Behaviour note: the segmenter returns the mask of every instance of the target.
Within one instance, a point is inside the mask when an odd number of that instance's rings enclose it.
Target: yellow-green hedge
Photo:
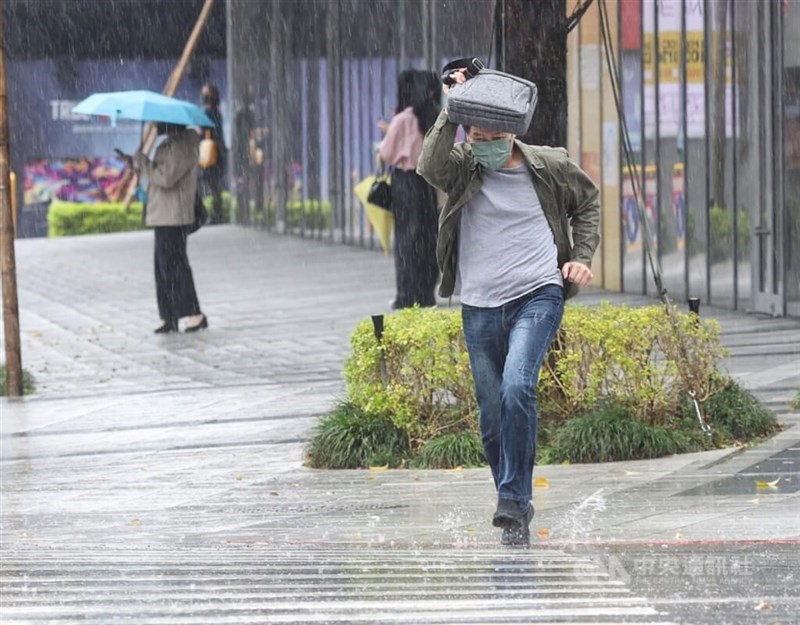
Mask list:
[[[718,372],[718,361],[727,353],[718,340],[718,324],[712,320],[700,320],[696,315],[679,313],[669,316],[663,306],[654,306],[635,308],[606,304],[596,307],[570,306],[566,308],[562,329],[542,370],[539,391],[540,401],[549,415],[565,418],[589,409],[606,400],[629,408],[640,420],[658,424],[678,412],[680,399],[691,389],[702,403],[723,388],[728,380]]]
[[[477,410],[468,358],[461,329],[461,315],[455,311],[413,308],[403,310],[386,317],[383,337],[380,346],[375,338],[371,321],[367,320],[358,325],[351,337],[353,352],[345,364],[344,372],[349,400],[368,414],[389,414],[394,424],[406,430],[416,445],[449,431],[475,427]],[[386,381],[382,380],[380,363],[382,355],[386,364]]]
[[[49,206],[48,219],[49,236],[54,237],[132,231],[144,228],[142,221],[142,203],[132,203],[127,212],[123,210],[122,203],[77,203],[54,200]]]
[[[648,423],[663,423],[680,413],[680,401],[690,387],[702,402],[722,389],[726,381],[716,368],[725,351],[719,343],[717,323],[681,313],[674,327],[662,306],[635,308],[607,304],[596,307],[567,306],[561,332],[541,373],[538,391],[541,417],[555,423],[608,401],[630,408],[637,418]],[[377,343],[370,320],[359,323],[351,338],[353,351],[344,367],[349,400],[369,414],[384,414],[408,432],[414,446],[443,433],[477,427],[477,409],[470,367],[461,328],[459,310],[407,309],[386,317],[382,344]],[[382,379],[380,358],[385,360],[386,379]]]

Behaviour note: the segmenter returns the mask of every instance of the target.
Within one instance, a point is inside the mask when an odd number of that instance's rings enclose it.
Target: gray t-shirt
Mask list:
[[[498,307],[548,284],[563,285],[563,278],[558,267],[557,250],[552,231],[545,216],[526,164],[514,168],[495,171],[484,169],[482,189],[462,209],[459,238],[459,254],[457,287],[462,304],[479,307]]]

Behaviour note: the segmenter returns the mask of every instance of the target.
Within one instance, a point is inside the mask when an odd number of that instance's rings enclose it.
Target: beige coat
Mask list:
[[[145,222],[147,226],[178,226],[191,224],[194,220],[194,204],[198,174],[198,161],[200,137],[194,130],[186,129],[167,137],[157,149],[153,161],[141,154],[135,155],[135,168],[148,179],[147,193],[148,197]]]

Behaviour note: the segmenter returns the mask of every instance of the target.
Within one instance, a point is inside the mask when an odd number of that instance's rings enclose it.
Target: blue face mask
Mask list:
[[[499,170],[512,154],[512,140],[505,138],[495,140],[482,142],[475,142],[471,143],[472,150],[475,160],[480,164],[490,170]]]

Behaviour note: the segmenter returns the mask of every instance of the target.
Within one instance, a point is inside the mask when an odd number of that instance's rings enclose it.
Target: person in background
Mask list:
[[[391,308],[400,309],[416,305],[427,307],[436,306],[435,289],[438,273],[436,258],[436,242],[438,217],[435,191],[416,171],[424,135],[434,122],[440,109],[441,88],[436,73],[417,70],[404,70],[398,78],[398,102],[395,114],[388,124],[382,120],[378,123],[385,136],[378,149],[380,157],[384,164],[392,169],[391,194],[391,209],[395,218],[394,243],[394,254],[396,281],[396,296]]]
[[[440,220],[437,254],[443,274],[439,294],[445,298],[460,290],[463,327],[479,408],[479,422],[486,459],[490,465],[497,492],[497,505],[492,524],[503,529],[501,541],[503,545],[529,545],[530,526],[534,513],[532,486],[537,434],[536,389],[540,367],[561,322],[565,298],[575,294],[579,286],[588,285],[593,277],[590,266],[599,238],[600,211],[598,188],[562,148],[527,145],[510,133],[472,126],[467,129],[467,142],[454,145],[457,128],[444,109],[426,136],[417,171],[431,184],[449,195]],[[449,75],[457,84],[467,81],[463,69]]]
[[[234,118],[234,136],[233,147],[235,155],[233,160],[239,223],[251,223],[250,202],[254,200],[255,216],[264,217],[264,178],[265,144],[269,129],[257,125],[254,102],[254,89],[252,84],[247,84],[242,96],[242,103]]]
[[[216,163],[210,167],[200,169],[201,196],[212,196],[213,200],[212,211],[210,217],[210,224],[218,224],[223,221],[222,208],[222,192],[224,187],[226,150],[223,132],[223,119],[219,108],[220,102],[220,95],[216,86],[206,83],[202,88],[201,95],[202,103],[206,113],[214,123],[214,129],[202,129],[203,137],[208,133],[216,145]]]
[[[200,138],[196,132],[183,126],[158,122],[157,133],[167,137],[158,147],[152,160],[138,152],[133,156],[120,155],[137,174],[148,179],[145,224],[155,229],[155,275],[157,302],[161,321],[155,332],[161,334],[178,332],[180,319],[188,317],[185,332],[194,332],[208,327],[207,318],[201,311],[186,250],[188,229],[195,221],[194,204],[198,181],[198,157]]]

